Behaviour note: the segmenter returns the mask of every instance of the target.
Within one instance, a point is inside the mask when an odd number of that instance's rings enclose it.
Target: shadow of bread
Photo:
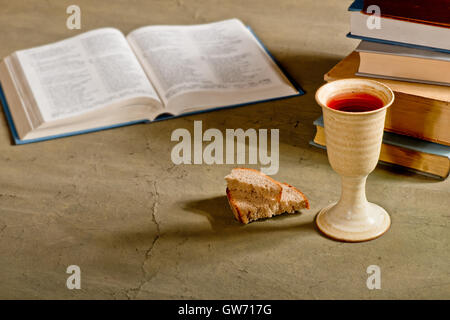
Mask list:
[[[290,230],[298,228],[309,227],[314,228],[314,225],[308,226],[308,223],[299,225],[298,224],[290,225],[268,225],[264,223],[270,220],[279,222],[293,217],[303,215],[299,212],[293,214],[285,213],[270,218],[262,219],[252,222],[247,225],[242,224],[236,220],[230,207],[226,196],[219,196],[217,197],[191,201],[184,204],[183,209],[193,213],[201,215],[207,218],[212,228],[215,232],[224,232],[231,233],[235,230],[239,230],[238,232],[243,232],[245,231],[240,230],[249,225],[245,232],[252,232],[264,231],[265,232],[285,229]]]

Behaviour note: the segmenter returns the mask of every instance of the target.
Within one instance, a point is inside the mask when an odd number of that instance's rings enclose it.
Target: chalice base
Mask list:
[[[316,218],[316,224],[320,231],[327,236],[335,240],[350,242],[360,242],[372,240],[377,238],[384,234],[390,227],[391,222],[389,214],[381,207],[373,203],[367,202],[363,219],[352,219],[352,218],[342,214],[336,214],[336,202],[322,209],[318,214]]]

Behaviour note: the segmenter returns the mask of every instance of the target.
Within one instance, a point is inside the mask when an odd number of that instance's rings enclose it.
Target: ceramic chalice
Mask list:
[[[357,242],[375,239],[385,233],[390,227],[390,216],[381,206],[367,201],[365,189],[367,176],[374,170],[379,158],[387,108],[393,103],[394,95],[391,89],[381,83],[375,81],[362,79],[344,79],[327,83],[316,91],[316,101],[322,107],[324,120],[325,135],[328,159],[334,171],[340,175],[341,181],[341,196],[339,201],[324,208],[319,212],[316,218],[316,223],[321,232],[333,239],[351,242]]]

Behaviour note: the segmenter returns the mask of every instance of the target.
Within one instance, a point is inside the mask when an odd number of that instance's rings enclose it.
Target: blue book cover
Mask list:
[[[416,45],[408,43],[399,42],[388,40],[381,39],[362,36],[350,34],[352,33],[350,31],[346,36],[349,38],[358,39],[366,41],[369,41],[376,42],[384,44],[397,45],[406,47],[411,48],[426,50],[430,50],[440,52],[446,53],[450,53],[450,50],[443,49],[439,48],[424,46],[420,45]]]
[[[359,11],[363,10],[364,6],[364,0],[355,0],[350,6],[348,9],[350,11]]]
[[[2,87],[0,83],[0,99],[6,119],[10,128],[10,131],[15,144],[19,145],[55,139],[98,131],[120,127],[142,123],[148,123],[186,116],[223,109],[232,108],[253,104],[277,100],[302,95],[306,92],[301,87],[286,71],[281,65],[272,55],[266,47],[248,25],[247,27],[255,38],[257,40],[268,55],[289,81],[298,92],[295,94],[287,96],[282,96],[271,99],[258,100],[240,104],[218,107],[191,112],[184,113],[176,116],[175,115],[165,114],[158,116],[155,120],[151,121],[146,119],[135,121],[127,122],[109,126],[104,126],[86,130],[76,131],[34,139],[21,140],[18,135],[5,95]]]

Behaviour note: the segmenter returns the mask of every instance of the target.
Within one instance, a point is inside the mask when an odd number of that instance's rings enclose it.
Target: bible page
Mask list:
[[[277,93],[283,95],[291,95],[299,93],[286,78],[245,25],[236,18],[224,21],[202,25],[184,26],[153,26],[140,28],[130,33],[127,38],[164,103],[170,107],[170,111],[183,112],[216,106],[226,103],[241,103],[261,97],[261,91],[270,88],[285,88]],[[210,93],[216,93],[216,99],[210,94],[199,94],[199,92]],[[196,93],[187,98],[185,93]],[[234,94],[233,100],[229,98]]]
[[[158,96],[123,35],[119,30],[111,28],[104,28],[87,32],[74,37],[51,44],[16,52],[16,57],[32,92],[44,122],[66,118],[104,107],[111,103],[132,98],[138,99],[140,103],[147,103],[162,106]]]

